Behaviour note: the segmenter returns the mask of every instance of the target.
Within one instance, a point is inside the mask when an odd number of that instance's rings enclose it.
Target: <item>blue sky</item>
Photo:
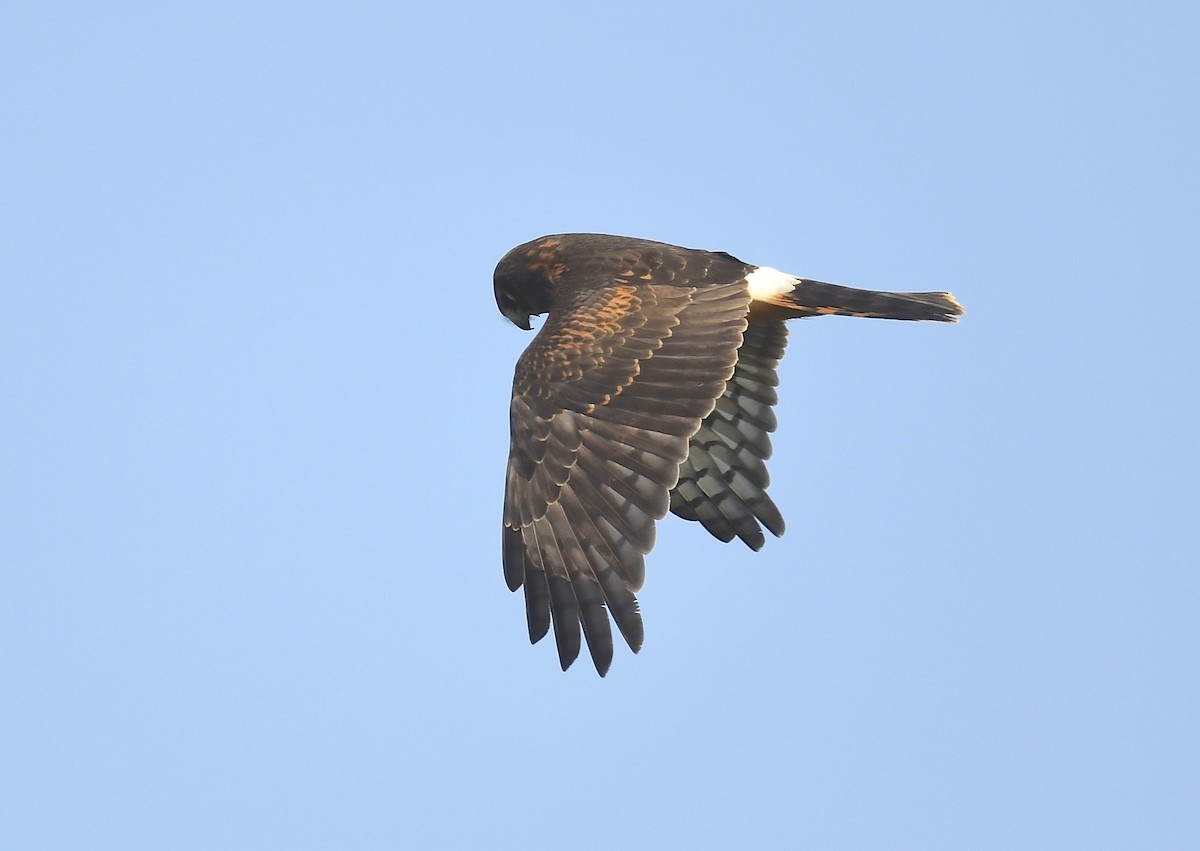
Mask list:
[[[1200,584],[1196,558],[1200,195],[1197,15],[1190,4],[534,4],[471,4],[9,4],[0,27],[0,397],[0,844],[7,848],[785,847],[836,848],[1193,848],[1200,844]],[[756,554],[672,517],[662,523],[641,596],[648,640],[637,657],[620,648],[604,681],[583,661],[561,674],[550,642],[528,647],[521,598],[503,587],[499,532],[511,367],[529,338],[500,318],[491,295],[491,269],[507,248],[546,232],[618,232],[724,251],[803,275],[876,289],[955,291],[969,313],[957,327],[828,318],[794,324],[782,378],[772,491],[789,531]]]

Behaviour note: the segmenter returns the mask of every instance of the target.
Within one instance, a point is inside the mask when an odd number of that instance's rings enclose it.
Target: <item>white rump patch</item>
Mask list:
[[[765,301],[775,297],[789,293],[793,290],[800,279],[770,267],[757,267],[746,276],[749,292],[753,300]]]

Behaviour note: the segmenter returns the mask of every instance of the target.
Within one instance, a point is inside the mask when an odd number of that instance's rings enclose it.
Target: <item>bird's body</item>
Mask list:
[[[581,625],[597,671],[604,676],[613,657],[609,613],[633,651],[640,649],[644,633],[635,593],[644,582],[644,556],[654,545],[654,523],[668,512],[697,521],[723,542],[738,537],[755,550],[764,544],[763,529],[781,536],[784,520],[766,492],[777,366],[786,346],[787,319],[830,314],[913,320],[954,321],[963,310],[949,293],[879,293],[812,281],[743,262],[728,254],[684,248],[646,240],[598,234],[565,234],[543,237],[512,249],[497,265],[494,281],[498,307],[515,324],[528,331],[530,315],[550,314],[517,364],[510,415],[511,445],[505,492],[503,549],[504,575],[512,591],[524,586],[530,639],[538,642],[553,622],[561,666],[566,669],[579,654]]]

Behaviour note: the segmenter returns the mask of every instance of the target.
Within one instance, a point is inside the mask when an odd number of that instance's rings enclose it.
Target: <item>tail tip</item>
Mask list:
[[[936,297],[935,305],[941,309],[940,315],[934,317],[935,321],[957,322],[959,318],[965,314],[965,309],[952,293],[946,292],[930,294]]]

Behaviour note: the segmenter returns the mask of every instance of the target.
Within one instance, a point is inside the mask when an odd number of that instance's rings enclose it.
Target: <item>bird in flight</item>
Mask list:
[[[954,322],[964,311],[949,292],[895,293],[861,290],[793,276],[769,267],[751,265],[723,252],[690,249],[644,239],[598,234],[562,234],[542,237],[512,249],[499,261],[494,274],[495,298],[502,314],[523,330],[531,330],[530,316],[549,314],[516,366],[510,410],[511,441],[503,513],[503,572],[511,591],[524,587],[529,638],[536,644],[553,624],[560,665],[565,671],[580,654],[581,627],[597,672],[604,677],[612,662],[613,644],[609,615],[635,654],[644,642],[643,624],[635,593],[645,582],[644,557],[654,546],[655,523],[669,512],[699,523],[722,542],[738,538],[755,551],[765,544],[764,529],[779,537],[785,521],[767,493],[778,364],[785,351],[788,319],[832,314],[876,318]]]

